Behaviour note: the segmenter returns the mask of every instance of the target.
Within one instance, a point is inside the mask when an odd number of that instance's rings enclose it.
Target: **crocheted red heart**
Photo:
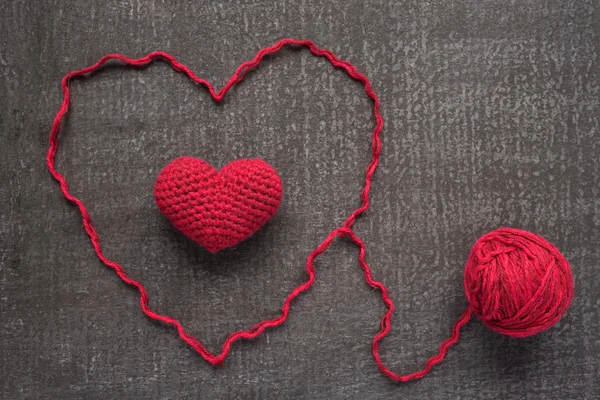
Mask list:
[[[244,159],[233,161],[218,171],[205,161],[195,158],[185,156],[174,160],[163,169],[158,176],[154,189],[155,200],[160,210],[178,230],[213,253],[235,245],[250,236],[258,230],[276,213],[282,199],[282,185],[280,177],[272,166],[260,159]]]

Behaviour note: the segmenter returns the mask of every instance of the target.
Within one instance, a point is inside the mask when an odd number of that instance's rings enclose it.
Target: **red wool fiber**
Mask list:
[[[362,74],[349,62],[339,59],[333,52],[318,47],[309,40],[283,39],[274,45],[260,50],[252,60],[241,64],[221,90],[216,91],[210,83],[194,74],[190,69],[165,52],[153,52],[142,58],[132,59],[119,54],[106,55],[93,65],[66,74],[62,80],[63,101],[52,125],[47,163],[50,172],[60,185],[63,195],[80,209],[83,224],[99,259],[116,273],[123,282],[137,289],[140,294],[140,306],[145,315],[152,319],[174,327],[182,339],[212,365],[222,365],[233,343],[241,339],[251,339],[260,335],[265,329],[275,327],[284,323],[289,314],[291,302],[301,293],[309,289],[315,281],[314,260],[326,251],[337,236],[346,237],[359,248],[358,261],[363,271],[366,283],[379,291],[387,310],[382,318],[379,331],[373,339],[372,352],[379,369],[391,379],[402,382],[424,377],[434,365],[443,360],[449,347],[458,341],[460,328],[468,322],[474,311],[486,325],[502,333],[519,337],[531,335],[549,327],[557,321],[567,308],[573,295],[573,283],[569,265],[556,248],[537,235],[518,230],[504,228],[485,235],[474,245],[465,270],[465,289],[470,304],[454,325],[451,336],[442,343],[437,354],[428,359],[421,370],[403,375],[393,372],[384,365],[379,354],[379,343],[389,333],[394,306],[385,286],[374,278],[366,261],[366,246],[352,229],[356,219],[370,207],[369,196],[373,175],[379,163],[381,147],[380,134],[384,123],[379,111],[380,103],[367,77]],[[371,136],[371,159],[366,169],[364,185],[360,194],[361,205],[348,216],[343,225],[334,229],[309,255],[306,264],[307,280],[295,288],[284,301],[279,316],[261,321],[248,330],[241,330],[230,334],[217,354],[211,353],[200,340],[188,333],[177,319],[157,313],[150,308],[148,293],[143,284],[129,277],[122,266],[106,257],[101,248],[100,240],[87,209],[81,200],[70,192],[65,177],[56,170],[55,162],[62,119],[68,111],[71,97],[69,83],[74,78],[87,76],[113,59],[135,67],[142,67],[158,59],[165,60],[173,69],[186,75],[200,86],[205,87],[216,102],[220,102],[232,86],[242,81],[249,71],[256,68],[267,55],[280,51],[285,46],[306,46],[314,56],[323,57],[363,85],[366,95],[372,99],[375,124]],[[209,240],[207,231],[194,230],[196,218],[171,212],[178,204],[176,200],[167,201],[168,196],[180,196],[175,186],[169,186],[159,175],[157,203],[170,220],[176,225],[187,219],[184,233],[213,251],[233,244],[244,235],[228,239],[221,237]],[[262,214],[257,214],[256,224],[245,226],[247,233],[259,228],[278,208],[276,173],[267,179],[273,191],[268,197],[269,210]],[[189,160],[178,166],[199,185],[202,172],[195,171],[187,164]],[[198,161],[196,167],[211,179],[215,179],[214,173]]]

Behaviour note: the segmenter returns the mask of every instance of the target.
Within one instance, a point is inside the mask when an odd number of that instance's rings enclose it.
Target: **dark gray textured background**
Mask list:
[[[595,399],[599,397],[600,309],[600,122],[600,6],[597,1],[481,0],[292,2],[128,1],[1,1],[0,10],[0,399],[216,398],[487,399]],[[570,310],[556,327],[535,337],[518,340],[495,334],[475,319],[443,363],[423,380],[398,386],[378,372],[369,349],[384,309],[378,294],[365,286],[353,245],[341,239],[318,261],[315,287],[294,302],[288,322],[253,341],[235,344],[223,368],[213,368],[179,340],[175,332],[143,317],[136,294],[96,259],[75,208],[65,200],[44,166],[50,125],[62,99],[59,82],[64,73],[91,64],[110,51],[138,57],[157,49],[168,51],[220,88],[240,62],[283,37],[308,38],[346,58],[368,75],[381,99],[384,120],[382,160],[374,180],[371,210],[357,222],[356,231],[368,244],[368,258],[376,278],[386,283],[397,306],[391,333],[380,349],[385,362],[396,371],[408,372],[422,367],[466,306],[462,285],[462,269],[471,245],[484,232],[505,225],[537,231],[557,245],[572,263],[577,293]],[[267,60],[219,106],[206,93],[160,62],[142,70],[113,68],[73,84],[73,108],[63,127],[57,165],[91,212],[107,255],[122,263],[131,276],[147,284],[155,309],[177,317],[215,352],[228,333],[276,315],[286,294],[305,279],[304,264],[308,253],[358,205],[373,123],[370,105],[359,84],[305,51],[287,50]],[[285,198],[277,216],[254,237],[233,250],[212,256],[175,232],[155,208],[151,191],[156,174],[172,158],[188,153],[219,166],[239,157],[262,157],[277,168],[284,181]]]

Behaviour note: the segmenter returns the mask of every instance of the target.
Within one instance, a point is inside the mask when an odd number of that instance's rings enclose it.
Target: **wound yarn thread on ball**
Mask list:
[[[135,60],[119,54],[108,54],[92,65],[66,74],[61,81],[63,100],[54,120],[50,134],[49,147],[46,160],[49,171],[59,184],[64,197],[77,206],[86,232],[99,259],[116,273],[123,282],[137,289],[140,294],[141,309],[147,317],[175,328],[180,338],[212,365],[221,365],[230,351],[232,344],[239,340],[257,338],[265,329],[280,326],[288,318],[291,302],[312,286],[315,280],[315,260],[326,251],[337,237],[346,237],[359,248],[358,260],[367,284],[378,291],[387,310],[381,320],[379,332],[375,336],[372,343],[372,351],[377,367],[388,377],[401,383],[425,377],[432,367],[443,360],[449,347],[458,341],[460,328],[468,322],[474,311],[487,319],[490,308],[490,299],[499,299],[504,292],[496,285],[489,285],[489,278],[485,287],[493,296],[484,295],[482,290],[470,290],[474,304],[469,305],[466,310],[453,326],[451,336],[442,343],[437,354],[429,358],[422,369],[408,374],[398,374],[386,367],[379,354],[380,341],[390,332],[394,304],[383,284],[372,277],[371,269],[366,261],[366,246],[353,230],[353,226],[358,216],[362,215],[370,206],[369,194],[374,173],[379,163],[381,148],[380,133],[384,124],[379,110],[380,102],[367,77],[359,72],[350,62],[339,59],[333,52],[319,47],[309,40],[283,39],[273,45],[260,50],[252,60],[242,63],[218,93],[209,82],[199,77],[169,54],[164,52],[154,52]],[[188,333],[177,319],[154,311],[149,305],[149,295],[143,284],[129,277],[120,264],[107,258],[102,250],[99,237],[87,209],[81,200],[70,192],[66,179],[56,168],[55,161],[58,148],[61,123],[69,108],[71,95],[69,85],[72,79],[87,76],[113,59],[134,67],[145,66],[158,59],[164,60],[175,70],[183,73],[200,86],[204,86],[216,102],[220,102],[232,87],[243,80],[249,71],[256,68],[267,55],[280,51],[285,46],[299,46],[308,48],[313,55],[325,58],[333,67],[338,68],[363,85],[365,93],[373,102],[373,115],[376,122],[371,134],[371,159],[366,169],[363,187],[360,194],[361,204],[347,218],[342,225],[332,230],[327,236],[308,256],[305,267],[308,278],[291,292],[284,301],[278,316],[260,321],[250,329],[237,331],[229,335],[223,344],[220,353],[212,354],[199,339]],[[532,303],[541,300],[542,309],[536,309],[536,317],[526,320],[535,323],[532,332],[538,331],[541,326],[546,326],[562,310],[569,295],[568,290],[559,297],[541,293],[547,290],[558,290],[561,286],[553,273],[545,276],[552,282],[541,281],[540,290],[530,297]],[[475,263],[473,269],[473,277],[481,277],[482,265],[490,265],[493,249],[491,253],[479,252],[485,264]],[[536,265],[535,275],[540,277],[544,265],[542,257]],[[516,310],[520,304],[513,299],[503,311]],[[495,260],[496,271],[502,271],[499,263],[505,259],[500,257]],[[501,318],[506,325],[493,321],[499,327],[514,327]],[[533,251],[520,251],[524,257],[538,253]],[[550,307],[551,301],[561,300],[561,306]],[[555,266],[560,264],[554,252],[549,250],[554,257]],[[482,288],[474,278],[473,284],[476,289]],[[506,313],[509,321],[517,315]],[[526,294],[531,294],[532,286],[528,286],[527,290]],[[485,244],[482,249],[492,248],[491,244]],[[506,270],[516,271],[516,264]],[[528,309],[532,305],[525,302],[524,309]],[[506,304],[498,300],[495,304]],[[548,309],[556,312],[547,314]],[[548,246],[538,246],[547,250]],[[493,317],[501,314],[491,313]],[[524,294],[522,299],[529,298]],[[553,272],[554,267],[547,270]]]
[[[245,159],[235,161],[228,164],[219,171],[204,161],[196,158],[186,156],[175,159],[159,173],[154,189],[155,201],[160,210],[170,221],[173,225],[188,237],[212,252],[217,252],[223,249],[234,246],[257,231],[278,211],[282,197],[282,186],[281,179],[274,168],[263,160],[257,159],[253,160]]]
[[[500,228],[481,237],[472,248],[465,267],[464,278],[465,293],[471,308],[487,327],[504,334],[515,337],[524,337],[536,334],[554,325],[568,309],[573,297],[574,287],[572,274],[569,263],[556,247],[538,235],[523,230],[508,228]]]

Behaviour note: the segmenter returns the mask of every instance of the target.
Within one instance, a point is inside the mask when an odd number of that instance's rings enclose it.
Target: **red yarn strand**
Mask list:
[[[381,329],[373,339],[372,350],[378,368],[391,379],[401,382],[422,378],[430,371],[431,367],[443,360],[449,347],[458,341],[460,328],[470,319],[473,310],[469,307],[454,325],[451,336],[440,347],[438,354],[428,359],[423,370],[405,375],[400,375],[393,372],[384,365],[379,354],[379,343],[389,333],[394,306],[385,286],[372,278],[371,269],[365,260],[366,248],[364,242],[351,230],[356,219],[371,206],[369,196],[373,175],[379,163],[381,147],[380,135],[384,122],[379,111],[380,102],[367,77],[359,72],[350,62],[339,59],[333,52],[317,47],[313,42],[306,40],[283,39],[272,46],[260,50],[252,60],[242,63],[223,87],[217,92],[211,83],[199,77],[185,65],[180,63],[170,54],[163,52],[153,52],[141,58],[135,59],[128,58],[120,54],[108,54],[92,65],[85,68],[67,73],[62,80],[63,101],[52,125],[47,156],[47,165],[51,174],[58,182],[65,198],[76,205],[81,214],[83,224],[98,257],[106,266],[112,268],[123,282],[139,290],[141,308],[145,315],[152,319],[174,327],[182,340],[188,344],[207,361],[213,365],[222,365],[233,343],[241,339],[251,339],[260,335],[265,329],[278,326],[284,323],[288,316],[291,302],[303,292],[309,289],[315,281],[314,261],[318,256],[326,251],[337,236],[347,236],[359,247],[359,262],[364,274],[366,282],[369,286],[380,291],[382,301],[388,309],[381,321]],[[279,317],[261,321],[248,330],[242,330],[232,333],[225,341],[219,354],[214,355],[203,345],[201,341],[187,332],[179,321],[169,316],[156,313],[149,306],[149,296],[143,284],[128,277],[122,266],[106,257],[102,251],[99,237],[95,229],[88,211],[81,200],[70,192],[66,179],[55,167],[55,160],[59,145],[59,134],[62,120],[68,111],[71,97],[69,83],[74,77],[85,77],[113,59],[135,67],[145,66],[157,59],[165,59],[173,69],[186,75],[198,84],[205,87],[216,102],[220,102],[232,86],[242,81],[249,71],[257,67],[267,55],[280,51],[285,46],[305,46],[316,56],[326,58],[334,67],[344,70],[349,76],[363,84],[366,95],[373,100],[373,113],[376,122],[371,137],[371,159],[366,170],[364,186],[361,192],[361,206],[352,212],[341,227],[333,230],[318,247],[311,252],[306,263],[307,280],[295,288],[285,299]]]

